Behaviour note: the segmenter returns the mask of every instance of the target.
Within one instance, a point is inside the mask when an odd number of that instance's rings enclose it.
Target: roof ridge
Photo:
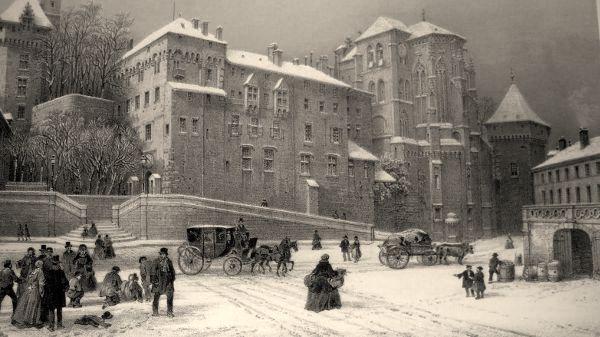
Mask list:
[[[485,123],[486,124],[511,122],[528,121],[534,122],[538,124],[550,127],[550,125],[546,122],[532,109],[527,101],[520,91],[516,83],[512,83],[508,89],[497,109],[494,113]]]

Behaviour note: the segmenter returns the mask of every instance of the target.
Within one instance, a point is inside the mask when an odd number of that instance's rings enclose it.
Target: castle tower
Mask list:
[[[43,10],[47,16],[54,26],[58,28],[60,24],[61,10],[62,0],[40,0],[40,5]]]
[[[497,110],[485,124],[494,152],[493,168],[494,172],[494,183],[497,224],[497,234],[502,234],[508,232],[519,232],[522,226],[521,211],[522,206],[534,203],[532,168],[544,161],[546,153],[546,146],[550,133],[551,127],[532,110],[515,83],[513,74],[513,81]]]
[[[40,39],[54,29],[53,20],[57,20],[60,16],[60,0],[41,2],[48,8],[49,18],[38,0],[15,0],[0,16],[0,108],[3,112],[12,114],[15,131],[29,128],[31,120],[31,111],[33,106],[41,102],[43,94],[44,85],[42,76],[43,72]]]

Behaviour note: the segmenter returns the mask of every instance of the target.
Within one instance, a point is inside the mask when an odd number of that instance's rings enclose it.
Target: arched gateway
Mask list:
[[[561,262],[563,275],[567,276],[578,275],[585,275],[592,276],[593,272],[593,260],[592,245],[590,237],[586,232],[580,229],[560,229],[554,233],[553,244],[553,258]]]

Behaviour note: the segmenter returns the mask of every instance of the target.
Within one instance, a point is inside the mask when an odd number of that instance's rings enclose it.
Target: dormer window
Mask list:
[[[259,103],[258,100],[259,95],[259,91],[258,87],[247,85],[246,88],[246,100],[245,104],[247,112],[256,112]]]
[[[288,99],[288,94],[287,90],[279,89],[281,90],[276,90],[275,95],[276,98],[275,103],[275,115],[278,117],[285,117],[289,108]]]

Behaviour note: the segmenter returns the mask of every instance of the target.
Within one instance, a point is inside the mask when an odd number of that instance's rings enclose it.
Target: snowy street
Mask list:
[[[364,259],[357,264],[343,261],[336,242],[326,242],[323,251],[311,251],[307,243],[300,244],[300,251],[293,255],[297,267],[286,277],[279,278],[273,273],[251,276],[247,265],[237,277],[227,277],[222,270],[222,260],[214,261],[209,271],[193,277],[179,274],[175,284],[175,319],[165,317],[165,299],[161,299],[161,317],[151,317],[151,303],[123,303],[109,309],[114,315],[109,329],[97,329],[72,325],[74,319],[83,314],[101,314],[102,299],[95,294],[86,294],[82,302],[83,309],[65,309],[65,330],[59,333],[51,333],[46,330],[17,330],[9,324],[10,304],[8,298],[4,300],[0,314],[0,331],[7,336],[53,335],[60,336],[161,336],[171,333],[183,336],[469,336],[599,336],[600,324],[597,319],[600,312],[600,284],[596,281],[585,279],[554,283],[530,283],[519,280],[512,283],[493,283],[487,285],[486,298],[482,300],[466,299],[460,281],[452,275],[458,273],[464,268],[455,263],[428,267],[418,264],[414,258],[405,270],[392,270],[378,263],[376,243],[363,245]],[[345,284],[341,289],[343,309],[318,313],[303,310],[307,292],[302,279],[314,266],[322,253],[329,253],[333,268],[346,268],[348,272]],[[124,279],[133,272],[139,255],[156,256],[157,247],[140,247],[117,250],[117,260],[98,262],[97,277],[100,282],[112,264],[121,266],[120,276]],[[465,263],[484,266],[487,275],[487,258],[496,250],[502,259],[512,259],[521,246],[520,240],[515,240],[517,250],[504,250],[502,239],[476,242],[475,254],[467,256]],[[7,245],[1,257],[15,258],[21,254],[12,250],[26,245]],[[176,247],[170,247],[171,257],[176,265]]]

